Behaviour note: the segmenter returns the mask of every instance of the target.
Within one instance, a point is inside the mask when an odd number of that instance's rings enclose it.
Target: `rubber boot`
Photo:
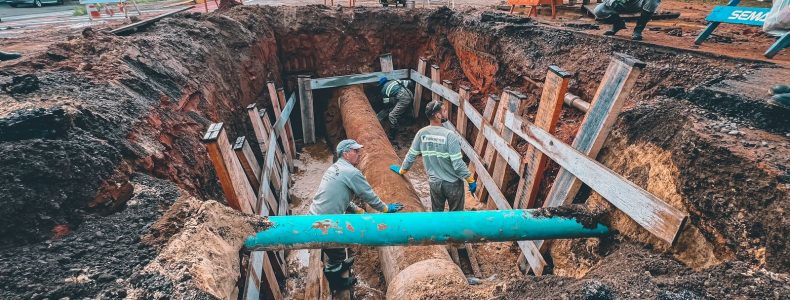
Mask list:
[[[338,271],[334,272],[326,272],[325,270],[325,275],[328,281],[331,290],[337,291],[351,288],[357,281],[356,277],[352,276],[347,278],[342,277],[342,272]]]
[[[642,33],[653,14],[653,13],[645,11],[642,11],[640,17],[637,21],[636,25],[632,34],[632,40],[639,41],[643,39]]]
[[[0,61],[5,61],[17,59],[21,57],[21,54],[17,53],[12,53],[0,51]]]
[[[783,94],[777,94],[772,96],[772,98],[776,103],[781,105],[785,107],[786,108],[790,109],[790,93],[787,93]]]
[[[611,30],[604,32],[603,35],[608,36],[612,36],[616,34],[619,30],[626,29],[626,26],[624,21],[618,14],[614,14],[612,15],[606,19],[607,22],[612,24],[612,26]]]
[[[772,87],[772,93],[773,95],[784,94],[790,93],[790,85],[779,84]]]
[[[338,272],[341,273],[346,271],[350,269],[353,264],[355,260],[354,256],[349,258],[345,259],[341,264],[340,268]]]

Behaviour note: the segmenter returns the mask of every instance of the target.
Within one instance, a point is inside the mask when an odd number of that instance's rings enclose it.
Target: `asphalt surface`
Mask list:
[[[20,6],[16,8],[11,7],[7,4],[0,4],[0,20],[4,20],[10,18],[29,15],[44,14],[70,11],[74,11],[74,7],[79,6],[78,2],[74,1],[63,5],[51,4],[46,4],[42,7],[38,8],[30,6]]]

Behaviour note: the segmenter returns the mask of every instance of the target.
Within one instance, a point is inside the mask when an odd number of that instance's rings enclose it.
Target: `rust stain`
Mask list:
[[[326,235],[327,233],[328,235],[328,231],[332,226],[332,224],[330,220],[325,220],[321,221],[317,221],[313,223],[311,227],[317,229],[321,230],[322,234]]]
[[[351,223],[348,223],[347,221],[346,225],[346,229],[351,232],[354,232],[355,230]]]
[[[380,223],[382,224],[377,224],[377,229],[380,231],[386,230],[388,226],[386,224]]]

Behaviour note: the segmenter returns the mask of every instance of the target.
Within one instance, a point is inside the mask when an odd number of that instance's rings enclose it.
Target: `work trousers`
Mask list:
[[[339,270],[343,262],[346,258],[346,252],[345,248],[329,248],[321,250],[323,251],[327,258],[325,262],[325,267],[324,272],[335,272]]]
[[[384,119],[388,119],[390,124],[390,128],[398,128],[399,120],[408,110],[410,106],[413,99],[413,95],[409,90],[405,88],[401,88],[390,100],[391,102],[381,111],[377,115],[377,117],[380,122],[384,120]]]
[[[594,10],[593,13],[596,19],[605,19],[613,15],[633,13],[639,13],[643,11],[651,12],[652,13],[656,11],[660,3],[660,0],[634,0],[626,1],[625,5],[620,9],[614,9],[611,5],[613,1],[607,0],[602,3],[597,5]]]
[[[432,210],[434,212],[444,212],[445,202],[449,205],[449,211],[463,211],[464,207],[465,197],[464,184],[463,180],[458,180],[454,182],[440,180],[435,182],[429,182]]]

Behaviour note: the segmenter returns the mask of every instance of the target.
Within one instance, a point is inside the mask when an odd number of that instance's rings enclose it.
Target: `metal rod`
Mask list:
[[[549,217],[535,216],[536,210],[492,210],[485,211],[433,212],[374,214],[275,216],[269,217],[272,226],[267,229],[247,238],[244,246],[249,250],[268,250],[331,248],[355,245],[378,246],[431,245],[454,243],[467,243],[595,237],[607,235],[610,229],[599,223],[592,228],[586,227],[573,218],[555,216]]]
[[[566,93],[564,97],[564,103],[569,106],[572,107],[576,108],[581,111],[585,113],[589,110],[590,104],[590,103],[583,100],[578,96],[570,93]]]

